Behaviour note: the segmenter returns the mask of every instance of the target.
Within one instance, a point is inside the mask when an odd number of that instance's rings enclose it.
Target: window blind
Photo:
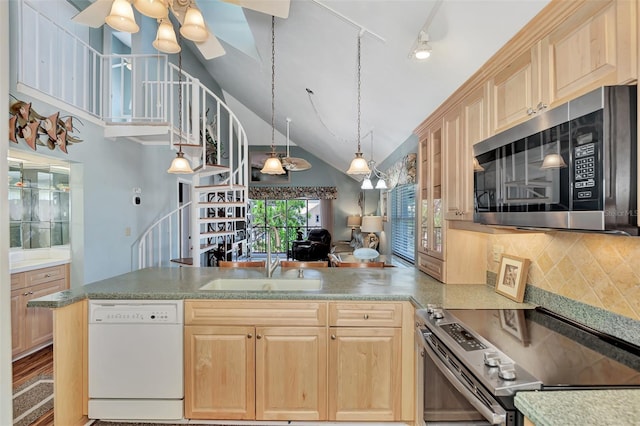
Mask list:
[[[413,263],[415,260],[415,225],[416,203],[416,184],[408,184],[395,187],[391,192],[390,219],[392,226],[391,248],[393,254],[406,260]]]

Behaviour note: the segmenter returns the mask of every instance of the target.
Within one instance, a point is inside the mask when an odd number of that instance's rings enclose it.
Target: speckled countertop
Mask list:
[[[517,393],[515,399],[515,406],[537,426],[565,426],[569,425],[592,426],[613,425],[625,426],[640,425],[640,390],[613,390],[579,391],[521,392]]]
[[[266,276],[262,268],[221,269],[215,268],[148,268],[143,270],[132,272],[87,285],[29,301],[29,306],[50,307],[61,307],[82,299],[275,299],[285,299],[410,300],[418,306],[426,306],[429,302],[448,308],[470,309],[475,308],[500,309],[533,308],[531,304],[516,303],[496,293],[492,288],[485,285],[444,285],[414,268],[385,268],[381,269],[365,268],[340,268],[306,269],[304,273],[305,278],[322,279],[322,289],[312,291],[241,291],[199,290],[200,287],[216,278],[258,278]],[[296,279],[298,273],[296,269],[282,270],[278,267],[272,277]]]

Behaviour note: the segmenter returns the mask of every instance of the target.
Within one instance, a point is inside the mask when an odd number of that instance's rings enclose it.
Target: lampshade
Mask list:
[[[361,189],[373,189],[373,186],[371,181],[368,177],[364,179],[361,186]]]
[[[377,232],[381,232],[383,229],[383,222],[381,216],[363,216],[362,219],[361,232],[370,232],[372,233]]]
[[[352,216],[348,216],[347,219],[347,226],[353,228],[361,226],[362,218],[363,217],[354,215]]]
[[[203,42],[207,40],[209,33],[204,22],[204,19],[200,11],[192,5],[187,8],[180,32],[187,39],[197,42]]]
[[[346,173],[352,175],[360,175],[369,174],[371,171],[366,160],[363,157],[361,152],[357,152],[355,157],[352,161],[349,168]]]
[[[481,172],[485,170],[483,166],[481,165],[480,164],[476,157],[474,157],[473,160],[473,168],[474,172]]]
[[[181,51],[181,47],[177,42],[175,33],[172,25],[169,19],[162,19],[159,25],[157,33],[156,38],[152,43],[153,47],[162,52],[172,54],[177,53]]]
[[[174,158],[171,164],[169,169],[167,171],[168,173],[179,174],[188,174],[193,173],[193,171],[188,160],[184,157],[182,152],[178,152],[176,158]]]
[[[543,162],[540,168],[543,169],[555,169],[567,167],[567,165],[564,160],[560,154],[549,154],[544,157]]]
[[[387,189],[387,187],[386,183],[384,179],[380,178],[377,183],[375,187],[375,189]]]
[[[266,174],[284,174],[286,173],[282,166],[280,160],[275,152],[272,152],[270,157],[266,160],[263,167],[259,172]]]
[[[133,11],[131,4],[128,0],[114,0],[109,15],[105,18],[105,22],[115,30],[130,33],[135,33],[139,31],[139,26],[136,24]]]
[[[134,5],[139,12],[144,15],[152,18],[159,19],[164,18],[168,15],[168,11],[166,3],[164,0],[134,0]]]

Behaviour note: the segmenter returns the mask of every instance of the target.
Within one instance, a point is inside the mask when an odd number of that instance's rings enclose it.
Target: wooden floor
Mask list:
[[[32,378],[41,374],[53,374],[53,347],[49,346],[14,362],[13,363],[13,387],[14,389]],[[50,426],[54,424],[53,414],[53,410],[51,410],[31,424],[37,426]]]

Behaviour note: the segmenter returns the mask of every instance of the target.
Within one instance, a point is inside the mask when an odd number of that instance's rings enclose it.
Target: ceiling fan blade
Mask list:
[[[306,160],[301,158],[293,157],[284,157],[281,161],[284,168],[289,171],[304,171],[309,169],[313,166]]]
[[[224,0],[224,1],[238,5],[245,8],[286,19],[289,16],[290,0]]]
[[[194,42],[202,54],[205,60],[209,60],[224,55],[226,52],[224,48],[216,37],[209,30],[209,36],[207,40],[203,42]]]
[[[105,18],[110,12],[113,0],[97,0],[85,9],[72,17],[72,21],[82,25],[85,25],[94,28],[100,28],[105,22]]]

